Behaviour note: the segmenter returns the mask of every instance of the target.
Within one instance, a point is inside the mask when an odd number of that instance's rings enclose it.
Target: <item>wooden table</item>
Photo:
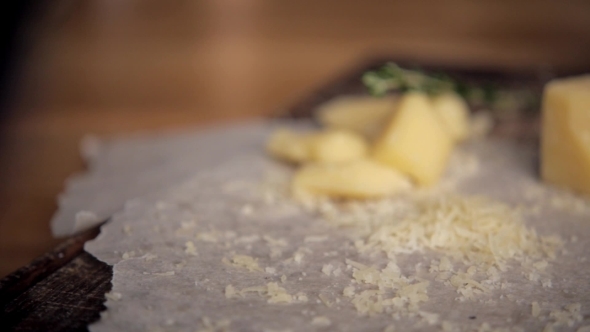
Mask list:
[[[55,198],[67,176],[84,168],[78,154],[78,141],[86,132],[106,135],[134,131],[209,124],[213,122],[270,114],[291,103],[365,56],[379,54],[441,63],[513,68],[553,65],[559,68],[570,69],[590,66],[590,1],[524,1],[460,0],[444,1],[278,1],[246,0],[194,1],[148,1],[59,0],[40,5],[38,11],[27,19],[19,35],[19,51],[11,80],[12,102],[3,114],[0,128],[0,278],[59,243],[50,236],[48,222],[56,207]]]

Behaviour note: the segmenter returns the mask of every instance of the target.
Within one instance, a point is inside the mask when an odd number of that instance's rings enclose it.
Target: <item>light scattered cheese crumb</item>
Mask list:
[[[554,325],[553,323],[549,323],[547,324],[546,324],[542,331],[543,332],[555,332]]]
[[[346,263],[354,267],[353,274],[354,280],[359,283],[377,286],[377,289],[371,289],[363,290],[357,293],[348,288],[344,290],[345,296],[352,296],[351,302],[359,313],[363,315],[373,315],[382,313],[386,307],[395,307],[399,309],[407,309],[411,311],[417,311],[420,303],[429,300],[426,292],[429,282],[425,281],[414,283],[410,283],[408,279],[401,276],[399,271],[399,267],[392,262],[389,263],[387,267],[381,270],[347,259]],[[394,296],[392,291],[397,291]]]
[[[272,236],[268,235],[263,235],[263,238],[269,246],[286,247],[288,244],[287,240],[283,238],[273,238]]]
[[[267,284],[267,289],[268,303],[291,303],[292,301],[292,297],[284,288],[280,287],[277,283],[272,282]]]
[[[396,332],[396,329],[394,325],[389,325],[384,328],[383,332]]]
[[[423,318],[429,325],[433,325],[437,324],[439,319],[439,315],[434,313],[430,313],[422,311],[420,311],[419,314],[419,316]]]
[[[246,216],[251,215],[253,214],[254,210],[252,206],[253,205],[247,204],[241,207],[240,212],[241,214]]]
[[[158,256],[154,254],[148,253],[147,253],[141,257],[146,261],[150,261],[154,259],[158,258]]]
[[[453,266],[451,262],[448,257],[442,257],[439,266],[439,271],[451,271],[453,270]]]
[[[331,325],[332,323],[330,319],[324,316],[318,316],[313,318],[311,324],[315,326],[322,327],[326,327]]]
[[[448,321],[443,321],[441,325],[443,331],[448,332],[456,332],[460,331],[460,329],[452,323]]]
[[[304,238],[304,242],[307,243],[323,242],[323,241],[327,240],[328,237],[327,236],[309,235],[311,236],[307,236]]]
[[[308,300],[308,298],[306,294],[301,292],[300,292],[296,294],[296,299],[301,302],[307,302]]]
[[[319,294],[318,297],[321,301],[326,307],[331,307],[332,305],[328,298],[325,294]]]
[[[326,275],[330,276],[333,270],[334,270],[334,266],[330,264],[324,264],[321,271]]]
[[[225,257],[223,261],[223,262],[227,264],[229,263],[230,264],[234,266],[244,268],[251,272],[255,271],[262,272],[264,271],[259,267],[258,261],[257,259],[250,256],[244,255],[234,255],[230,262]]]
[[[355,293],[355,287],[353,286],[346,286],[343,291],[343,295],[347,297],[353,297]]]
[[[128,252],[124,252],[122,255],[122,259],[129,259],[135,256],[135,251],[130,251]]]
[[[270,258],[277,258],[281,257],[283,252],[282,248],[278,247],[270,247]]]
[[[540,306],[538,302],[535,301],[531,303],[531,313],[533,317],[538,317],[539,315],[541,310]]]
[[[201,328],[196,331],[199,332],[228,332],[231,324],[231,321],[227,319],[223,319],[215,322],[212,322],[210,318],[206,316],[204,316],[201,320],[202,324]]]
[[[304,256],[304,254],[300,252],[296,252],[293,257],[293,260],[298,264],[300,264],[301,263]]]
[[[225,297],[229,299],[235,297],[237,294],[236,289],[230,284],[231,285],[227,285],[225,289]]]
[[[541,260],[543,261],[539,261],[533,264],[533,267],[539,270],[545,270],[548,265],[548,262],[545,260]]]
[[[196,239],[201,241],[206,242],[214,243],[218,242],[218,240],[219,234],[218,234],[215,232],[201,232],[196,235]]]
[[[106,293],[105,296],[108,300],[113,301],[118,301],[122,298],[122,294],[117,292],[108,292],[110,293]]]
[[[574,303],[564,306],[564,310],[554,310],[550,312],[549,317],[555,321],[554,324],[557,325],[566,325],[572,327],[574,324],[583,320],[583,317],[581,313],[581,303]]]
[[[130,225],[124,225],[123,227],[123,231],[125,235],[130,235],[131,233],[131,229],[132,229]]]
[[[465,273],[459,273],[450,277],[450,284],[456,288],[457,292],[462,295],[459,298],[459,300],[473,299],[477,295],[485,293],[489,291],[487,287],[473,279],[469,274]]]
[[[194,220],[191,220],[187,221],[181,221],[180,224],[181,229],[187,230],[190,229],[194,228],[196,226],[196,222]]]
[[[235,239],[234,242],[236,244],[251,244],[261,239],[259,235],[250,235],[248,236],[242,236]]]
[[[193,242],[191,241],[187,241],[185,244],[185,249],[184,251],[187,255],[196,256],[198,255],[196,248]]]

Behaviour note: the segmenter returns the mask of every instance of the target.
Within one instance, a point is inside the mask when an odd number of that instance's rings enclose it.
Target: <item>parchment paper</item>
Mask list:
[[[178,186],[131,201],[104,226],[98,238],[87,243],[85,249],[100,260],[114,266],[113,290],[107,297],[107,309],[100,321],[90,327],[91,331],[211,331],[228,329],[234,331],[382,331],[387,328],[397,331],[486,330],[486,325],[509,330],[539,331],[559,319],[558,314],[549,315],[550,310],[570,316],[571,326],[561,324],[554,328],[559,331],[575,331],[579,326],[590,325],[590,267],[586,257],[590,249],[590,231],[587,201],[581,200],[566,204],[562,198],[567,194],[537,184],[534,167],[536,155],[534,146],[490,140],[470,143],[461,148],[461,153],[472,154],[478,161],[478,170],[470,176],[460,177],[445,189],[466,194],[482,194],[535,213],[526,213],[526,224],[542,235],[559,235],[564,241],[564,248],[546,270],[546,276],[552,280],[552,287],[545,287],[526,278],[518,264],[500,276],[510,286],[463,302],[458,301],[455,289],[435,280],[428,270],[431,260],[440,257],[434,252],[398,255],[397,262],[406,277],[431,281],[428,289],[429,301],[420,306],[421,314],[382,314],[369,317],[359,315],[342,290],[351,284],[352,269],[344,262],[346,258],[382,269],[388,260],[382,255],[358,254],[346,229],[337,228],[294,202],[268,193],[277,192],[293,170],[267,159],[259,146],[185,180]],[[265,293],[247,293],[243,297],[225,298],[225,289],[229,285],[238,290],[256,286],[265,286],[272,281],[297,298],[297,293],[304,293],[308,300],[285,304],[272,304]],[[262,271],[252,271],[221,262],[238,254],[256,258]],[[327,275],[321,271],[327,263],[342,272],[338,275]],[[538,318],[531,316],[531,304],[534,300],[540,304],[541,312]],[[581,303],[581,312],[568,312],[563,306]],[[293,259],[297,253],[304,254],[299,264]],[[355,284],[358,290],[366,286]]]
[[[88,163],[89,171],[73,176],[67,181],[65,191],[58,198],[59,209],[51,220],[51,228],[55,237],[66,236],[91,227],[105,220],[121,208],[127,200],[150,193],[161,191],[177,183],[181,182],[190,175],[214,166],[246,151],[251,151],[260,149],[265,139],[274,127],[284,125],[281,121],[254,121],[245,123],[226,125],[200,130],[137,135],[104,141],[97,138],[87,138],[82,145],[82,154]],[[304,121],[298,123],[291,121],[290,125],[303,129],[310,127],[312,122]]]

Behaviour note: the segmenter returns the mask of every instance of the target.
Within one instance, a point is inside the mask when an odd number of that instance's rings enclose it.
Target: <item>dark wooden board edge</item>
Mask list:
[[[421,69],[427,72],[440,72],[449,73],[459,79],[467,77],[471,80],[479,81],[486,80],[503,83],[516,82],[539,89],[552,78],[568,75],[572,72],[557,71],[546,68],[531,68],[518,71],[482,66],[462,66],[440,63],[430,63],[426,65],[410,60],[399,59],[394,62],[404,68],[414,68]],[[375,57],[366,59],[342,74],[335,77],[330,81],[310,91],[308,95],[287,108],[287,111],[279,115],[279,117],[294,118],[310,118],[315,107],[337,96],[345,94],[368,94],[360,79],[364,72],[378,68],[384,64],[392,61],[390,57]]]
[[[0,307],[40,281],[46,278],[51,274],[68,263],[83,252],[84,243],[89,240],[95,238],[99,233],[100,225],[91,229],[71,237],[64,241],[51,251],[46,253],[32,261],[32,262],[0,280]]]
[[[495,82],[501,85],[516,87],[525,86],[532,89],[536,94],[540,95],[545,84],[552,79],[585,73],[590,73],[590,67],[584,67],[569,69],[555,69],[549,66],[541,66],[525,68],[507,68],[479,65],[464,65],[456,63],[444,63],[428,62],[420,63],[410,59],[400,59],[392,60],[392,57],[383,56],[367,57],[348,70],[336,76],[326,84],[313,88],[308,95],[289,106],[286,111],[277,116],[284,118],[307,118],[312,117],[314,109],[320,104],[340,95],[349,94],[360,94],[369,95],[361,81],[362,74],[367,71],[376,69],[389,62],[394,62],[403,68],[418,69],[432,73],[445,73],[459,80],[466,80],[474,83]]]
[[[37,258],[27,265],[0,280],[0,330],[5,331],[86,331],[89,323],[98,320],[100,313],[104,309],[105,293],[111,289],[112,267],[98,260],[84,251],[84,242],[94,238],[99,234],[101,224],[91,229],[70,237],[51,251]]]
[[[63,266],[10,301],[0,310],[0,329],[4,331],[87,331],[88,325],[100,318],[100,312],[106,309],[104,305],[106,293],[111,290],[112,267],[98,260],[90,254],[83,251]]]
[[[36,259],[31,263],[0,280],[0,326],[3,330],[36,331],[87,330],[87,325],[97,320],[104,309],[105,293],[111,289],[112,267],[98,260],[83,250],[84,243],[98,235],[99,226],[86,232],[71,237],[52,251]],[[324,102],[339,95],[362,93],[363,89],[359,78],[364,71],[375,68],[391,60],[385,56],[361,62],[350,70],[319,88],[313,90],[307,97],[292,105],[281,117],[298,118],[310,117],[315,107]],[[502,71],[494,68],[472,67],[462,67],[434,64],[420,67],[426,70],[451,72],[470,77],[495,80],[501,82],[517,81],[521,83],[541,86],[551,78],[571,74],[576,72],[554,72],[545,68],[524,70],[520,73],[510,70]],[[508,128],[513,127],[515,132],[533,132],[538,125],[534,123],[527,128],[523,128],[521,123],[512,123]],[[395,61],[402,66],[417,67],[416,63],[409,61]]]

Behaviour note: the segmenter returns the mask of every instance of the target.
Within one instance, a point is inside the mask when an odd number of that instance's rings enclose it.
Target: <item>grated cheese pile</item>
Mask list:
[[[488,294],[495,289],[505,289],[511,285],[504,278],[502,273],[519,265],[527,279],[544,287],[551,287],[552,282],[546,270],[550,260],[555,259],[562,242],[557,236],[540,236],[532,229],[526,227],[521,214],[526,211],[484,197],[460,196],[454,193],[456,185],[464,179],[475,175],[479,168],[479,160],[472,155],[457,153],[446,177],[434,188],[414,191],[378,200],[356,201],[337,201],[319,197],[303,199],[297,197],[299,204],[311,212],[316,213],[332,224],[347,231],[359,253],[366,257],[376,253],[384,253],[390,261],[386,268],[380,269],[347,260],[347,264],[353,269],[351,285],[344,288],[342,293],[361,315],[374,315],[384,313],[408,315],[422,318],[424,322],[430,325],[438,324],[438,318],[420,310],[420,305],[429,300],[427,293],[430,282],[437,281],[456,290],[458,301],[475,300],[482,294]],[[397,255],[428,253],[428,259],[439,256],[439,261],[433,260],[430,265],[430,281],[421,279],[414,275],[403,276],[396,263]],[[325,275],[331,276],[335,266],[326,263],[320,271]],[[282,193],[275,183],[274,198],[281,197]],[[448,330],[455,329],[449,325]]]
[[[354,244],[361,253],[380,251],[393,258],[398,254],[421,252],[428,249],[440,252],[467,265],[476,265],[488,268],[492,266],[505,270],[509,261],[535,260],[534,266],[542,269],[546,264],[545,258],[553,259],[561,242],[558,238],[538,236],[534,230],[526,228],[518,211],[504,204],[480,197],[447,196],[417,200],[399,198],[394,201],[384,201],[373,203],[354,203],[348,206],[339,206],[335,203],[323,203],[318,210],[328,219],[340,226],[345,226],[353,229],[353,235],[358,237]]]
[[[344,289],[344,295],[351,298],[358,312],[369,315],[390,311],[387,307],[417,312],[420,303],[428,300],[426,293],[428,282],[410,284],[411,278],[402,277],[395,262],[397,255],[428,251],[442,256],[440,262],[432,261],[429,271],[435,279],[456,290],[459,301],[475,300],[477,296],[508,285],[501,278],[500,271],[506,271],[515,263],[519,263],[527,272],[528,279],[550,288],[551,279],[540,280],[550,260],[554,259],[561,242],[560,238],[539,236],[535,231],[525,226],[519,211],[504,204],[480,197],[463,197],[455,195],[433,195],[433,197],[398,197],[394,199],[369,202],[354,202],[342,203],[318,200],[317,211],[330,222],[348,229],[360,254],[383,252],[390,260],[388,267],[382,271],[356,263],[346,262],[355,268],[353,278],[360,283],[375,285],[377,289],[365,290],[359,293],[350,288]],[[324,266],[323,272],[329,275],[328,267]],[[390,296],[392,291],[396,296]]]

